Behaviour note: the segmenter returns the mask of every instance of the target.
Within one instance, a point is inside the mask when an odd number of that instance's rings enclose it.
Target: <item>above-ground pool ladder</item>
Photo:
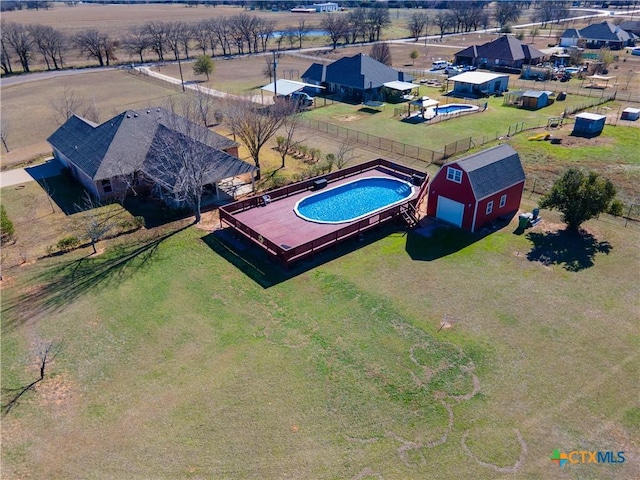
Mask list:
[[[400,212],[402,216],[408,227],[413,228],[415,227],[420,223],[415,213],[412,209],[413,208],[409,203],[405,206],[400,208]]]

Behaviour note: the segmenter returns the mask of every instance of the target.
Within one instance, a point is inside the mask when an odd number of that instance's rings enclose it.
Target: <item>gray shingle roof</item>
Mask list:
[[[478,46],[468,47],[457,53],[455,57],[474,58],[500,59],[508,61],[527,60],[542,58],[546,55],[534,47],[525,44],[513,37],[505,35],[495,40]]]
[[[385,83],[393,81],[405,81],[410,82],[414,79],[409,75],[398,71],[364,54],[358,54],[351,57],[344,57],[328,65],[313,64],[302,76],[303,79],[308,79],[322,82],[323,81],[363,90],[371,88],[380,88]]]
[[[574,28],[568,28],[562,33],[561,38],[581,38],[580,34],[578,30]]]
[[[190,122],[186,119],[163,108],[152,108],[147,110],[137,111],[126,111],[97,126],[80,117],[74,115],[47,139],[50,144],[64,155],[81,170],[94,180],[106,179],[140,170],[155,159],[150,155],[152,143],[157,136],[167,132],[174,131],[182,133],[197,132],[197,139],[209,147],[210,155],[237,145],[232,140]],[[225,160],[232,166],[231,171],[238,170],[240,174],[255,169],[250,164],[222,152],[226,155]],[[220,167],[221,171],[230,169]]]
[[[480,152],[455,162],[468,176],[477,201],[480,200],[525,180],[525,174],[518,154],[510,145],[504,144]]]
[[[632,38],[630,34],[621,28],[609,22],[601,22],[603,23],[590,25],[580,30],[579,32],[582,38],[593,41],[604,41],[627,42]]]

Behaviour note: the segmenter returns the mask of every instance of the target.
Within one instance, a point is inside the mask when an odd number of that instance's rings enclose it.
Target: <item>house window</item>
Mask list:
[[[447,179],[451,181],[453,181],[457,183],[461,183],[462,181],[462,171],[455,168],[449,167],[448,166],[447,173]]]
[[[499,207],[502,208],[506,205],[507,195],[505,194],[501,196],[500,201]]]
[[[486,211],[486,215],[488,215],[492,213],[493,207],[494,202],[492,201],[491,201],[487,203]]]
[[[106,179],[101,181],[102,188],[104,193],[108,193],[112,192],[112,188],[111,181],[108,179]]]

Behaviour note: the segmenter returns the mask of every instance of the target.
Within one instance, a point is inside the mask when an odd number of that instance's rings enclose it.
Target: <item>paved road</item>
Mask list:
[[[0,88],[35,81],[80,74],[93,73],[116,70],[121,67],[96,67],[98,68],[90,67],[92,68],[47,71],[43,72],[35,72],[26,74],[22,74],[8,77],[4,77],[0,79]]]

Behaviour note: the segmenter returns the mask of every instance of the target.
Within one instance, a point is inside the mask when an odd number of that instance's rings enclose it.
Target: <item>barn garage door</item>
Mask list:
[[[438,197],[436,216],[437,218],[460,227],[462,226],[464,208],[464,204],[455,201],[445,197],[439,196]]]

